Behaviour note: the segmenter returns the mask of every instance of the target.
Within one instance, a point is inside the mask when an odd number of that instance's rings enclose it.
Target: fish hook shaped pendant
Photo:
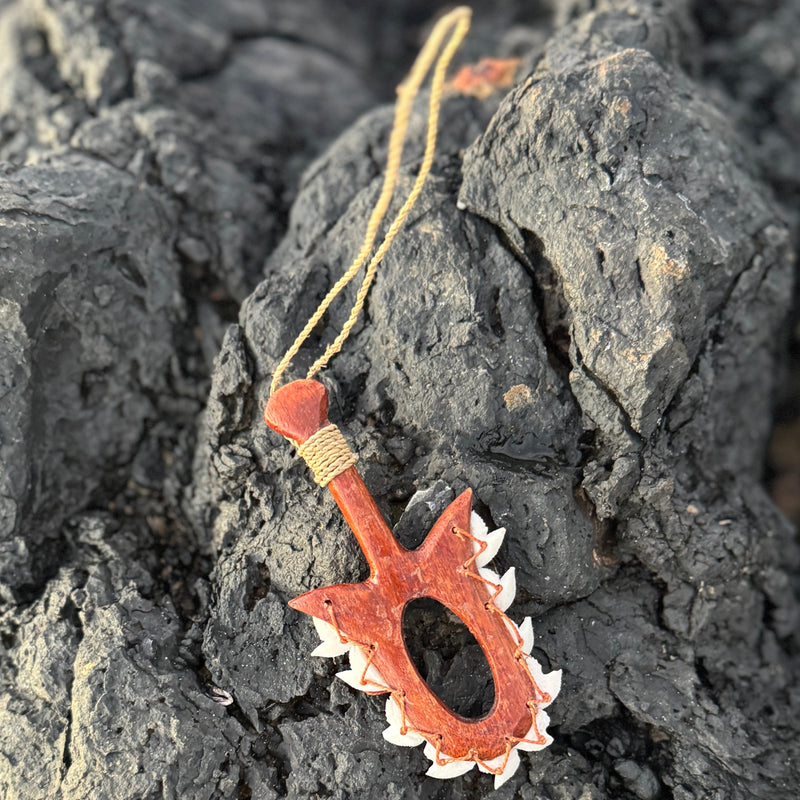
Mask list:
[[[486,567],[500,546],[505,530],[491,532],[472,509],[470,489],[461,494],[444,511],[418,549],[406,550],[395,538],[353,464],[355,459],[338,431],[328,420],[328,393],[322,384],[314,380],[297,380],[274,391],[265,409],[266,424],[295,443],[314,471],[318,483],[327,485],[366,557],[371,574],[361,583],[321,587],[293,599],[288,605],[312,616],[323,643],[311,654],[330,657],[349,652],[351,670],[337,674],[352,687],[370,694],[390,693],[385,709],[389,725],[383,736],[390,742],[408,747],[425,743],[425,755],[433,762],[426,774],[439,778],[456,777],[475,767],[495,775],[495,789],[512,776],[520,762],[518,750],[541,750],[552,741],[545,730],[550,719],[544,710],[560,690],[561,670],[545,673],[531,653],[533,632],[529,616],[518,627],[505,613],[516,593],[513,567],[501,578]],[[491,710],[482,718],[468,719],[452,711],[438,698],[418,672],[408,652],[402,634],[403,610],[411,600],[430,596],[456,614],[475,637],[491,667],[496,697]]]

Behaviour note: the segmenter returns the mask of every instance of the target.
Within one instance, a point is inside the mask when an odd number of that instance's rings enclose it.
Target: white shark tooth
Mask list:
[[[485,541],[487,544],[486,548],[478,555],[475,562],[479,568],[484,566],[490,562],[497,553],[503,541],[506,532],[505,528],[499,528],[487,534]],[[477,547],[477,543],[473,543]]]
[[[315,649],[311,651],[311,656],[326,657],[333,657],[341,655],[348,650],[348,643],[341,643],[338,639],[335,641],[322,641]]]
[[[505,757],[504,753],[494,758],[482,762],[478,762],[478,767],[481,772],[488,773],[492,770],[500,767]]]
[[[382,676],[374,664],[370,662],[367,668],[368,659],[364,649],[358,646],[352,646],[350,649],[349,659],[352,670],[359,676],[364,675],[364,681],[381,687],[385,685]]]
[[[423,752],[427,758],[435,763],[436,759],[436,750],[434,746],[430,741],[426,739],[426,743]]]
[[[347,641],[342,642],[342,638],[336,628],[332,625],[323,620],[316,617],[312,617],[316,630],[322,641],[310,655],[332,657],[344,654],[351,647]]]
[[[370,690],[369,684],[361,684],[361,673],[353,670],[347,670],[336,673],[336,677],[343,681],[353,688],[360,691],[366,691]]]
[[[521,650],[527,655],[529,655],[533,647],[534,641],[534,633],[531,619],[529,616],[524,618],[518,629],[522,640]]]
[[[486,524],[482,518],[474,511],[471,512],[470,532],[472,536],[481,539],[485,539],[488,529]]]
[[[333,625],[315,616],[312,616],[312,620],[319,636],[323,640],[328,640],[333,639],[340,640],[339,632],[337,630]]]
[[[401,710],[393,696],[390,696],[387,700],[385,710],[387,720],[390,726],[383,731],[384,738],[390,743],[402,746],[415,746],[420,744],[425,741],[423,736],[413,731],[408,731],[404,734],[401,733],[403,719]]]
[[[475,766],[475,762],[470,760],[456,760],[440,765],[434,761],[426,772],[426,775],[434,778],[443,779],[454,778],[464,774],[469,771]]]
[[[511,566],[500,580],[500,585],[502,586],[502,590],[498,596],[494,600],[495,604],[501,611],[505,611],[512,603],[515,597],[516,591],[515,568]]]
[[[478,767],[482,772],[489,773],[503,767],[503,771],[499,774],[495,774],[494,788],[496,789],[503,785],[516,771],[520,763],[520,758],[516,746],[509,751],[507,762],[505,753],[483,763],[478,763]],[[505,760],[505,768],[503,766]]]
[[[398,704],[393,695],[390,695],[387,699],[385,707],[385,714],[390,726],[400,728],[403,722],[403,717],[402,712]]]
[[[390,743],[398,746],[413,747],[421,744],[424,739],[421,735],[409,731],[402,735],[400,727],[390,726],[383,730],[383,738]]]
[[[433,762],[426,774],[432,777],[444,779],[455,777],[464,774],[469,771],[474,767],[476,762],[471,759],[448,761],[451,757],[439,751],[438,755],[439,759],[448,762],[442,765],[437,763],[437,750],[431,742],[426,740],[426,744],[423,752],[428,759]]]
[[[505,767],[501,773],[495,775],[494,782],[494,789],[497,790],[508,780],[512,777],[518,768],[520,763],[520,757],[516,748],[512,748],[509,753],[509,756]]]
[[[553,741],[552,737],[547,733],[546,729],[550,722],[549,715],[543,710],[537,708],[536,719],[536,723],[531,725],[531,727],[523,738],[530,741],[522,741],[516,746],[519,750],[531,752],[541,750],[549,746]],[[534,742],[537,737],[537,732],[545,739],[541,745]]]
[[[547,728],[550,723],[550,718],[547,712],[540,708],[541,709],[537,709],[536,722],[540,732],[546,741],[545,746],[549,746],[553,741],[552,737],[547,733]]]
[[[551,698],[551,701],[556,698],[560,691],[562,680],[562,671],[560,670],[554,670],[542,676],[544,686],[540,687],[545,691],[547,691]],[[545,708],[549,703],[541,705]]]
[[[365,678],[366,683],[361,683],[362,671],[347,670],[335,674],[340,679],[356,690],[366,692],[374,692],[379,693],[388,690],[382,681],[375,683]]]
[[[496,586],[500,584],[500,578],[498,574],[492,570],[485,567],[478,567],[478,574],[485,580]],[[487,584],[486,587],[490,597],[494,595],[496,590],[494,587]]]
[[[550,695],[550,701],[536,704],[540,708],[545,708],[555,699],[561,688],[562,670],[554,670],[546,674],[543,671],[541,664],[532,656],[526,657],[526,663],[536,684],[542,692],[545,692]]]

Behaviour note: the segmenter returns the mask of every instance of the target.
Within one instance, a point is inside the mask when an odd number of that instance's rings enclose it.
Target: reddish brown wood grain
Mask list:
[[[542,700],[501,614],[488,610],[490,594],[486,584],[477,579],[477,568],[469,560],[473,554],[472,541],[455,533],[454,529],[470,530],[471,490],[464,491],[442,514],[419,549],[407,551],[396,540],[355,468],[351,467],[327,484],[365,555],[371,572],[363,583],[322,587],[291,600],[292,607],[330,623],[332,610],[340,632],[351,642],[374,648],[372,661],[392,692],[405,692],[405,712],[409,727],[423,733],[434,743],[439,736],[441,752],[455,758],[476,757],[485,761],[507,752],[509,737],[524,738],[532,723],[531,705]],[[495,703],[487,715],[479,719],[467,719],[450,710],[430,689],[413,664],[402,636],[402,615],[407,602],[422,597],[432,597],[453,611],[467,626],[485,653],[495,683]],[[265,410],[265,420],[274,429],[300,444],[327,423],[327,390],[314,380],[292,382],[274,393]]]

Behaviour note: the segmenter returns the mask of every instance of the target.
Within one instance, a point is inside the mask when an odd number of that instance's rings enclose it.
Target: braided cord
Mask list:
[[[447,68],[470,27],[471,11],[468,7],[458,7],[439,20],[417,57],[406,80],[398,88],[394,120],[389,142],[386,169],[381,191],[368,222],[362,246],[351,265],[328,292],[275,369],[269,392],[274,392],[293,359],[335,298],[360,270],[372,251],[378,229],[388,209],[396,184],[412,106],[422,84],[434,62],[428,112],[426,144],[422,162],[409,195],[388,229],[381,244],[370,260],[349,316],[336,338],[308,370],[307,378],[311,378],[319,372],[342,347],[358,318],[380,263],[419,197],[432,165],[435,150],[442,93]]]

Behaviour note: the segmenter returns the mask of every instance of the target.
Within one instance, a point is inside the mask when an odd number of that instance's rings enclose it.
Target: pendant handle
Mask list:
[[[329,426],[328,411],[329,404],[327,390],[320,382],[310,379],[294,381],[276,390],[269,399],[264,412],[265,421],[270,428],[296,443],[302,444],[323,428]]]
[[[353,464],[357,458],[352,453],[343,459],[341,467],[333,470],[333,477],[323,483],[318,474],[319,461],[326,463],[326,456],[311,458],[304,450],[312,445],[311,438],[318,439],[333,428],[327,416],[329,404],[327,389],[319,382],[312,379],[294,381],[278,389],[271,395],[264,412],[265,421],[273,429],[296,444],[299,452],[315,473],[315,480],[328,488],[357,539],[374,575],[387,560],[396,557],[403,549],[395,538]],[[343,447],[349,452],[340,433],[335,429]]]

